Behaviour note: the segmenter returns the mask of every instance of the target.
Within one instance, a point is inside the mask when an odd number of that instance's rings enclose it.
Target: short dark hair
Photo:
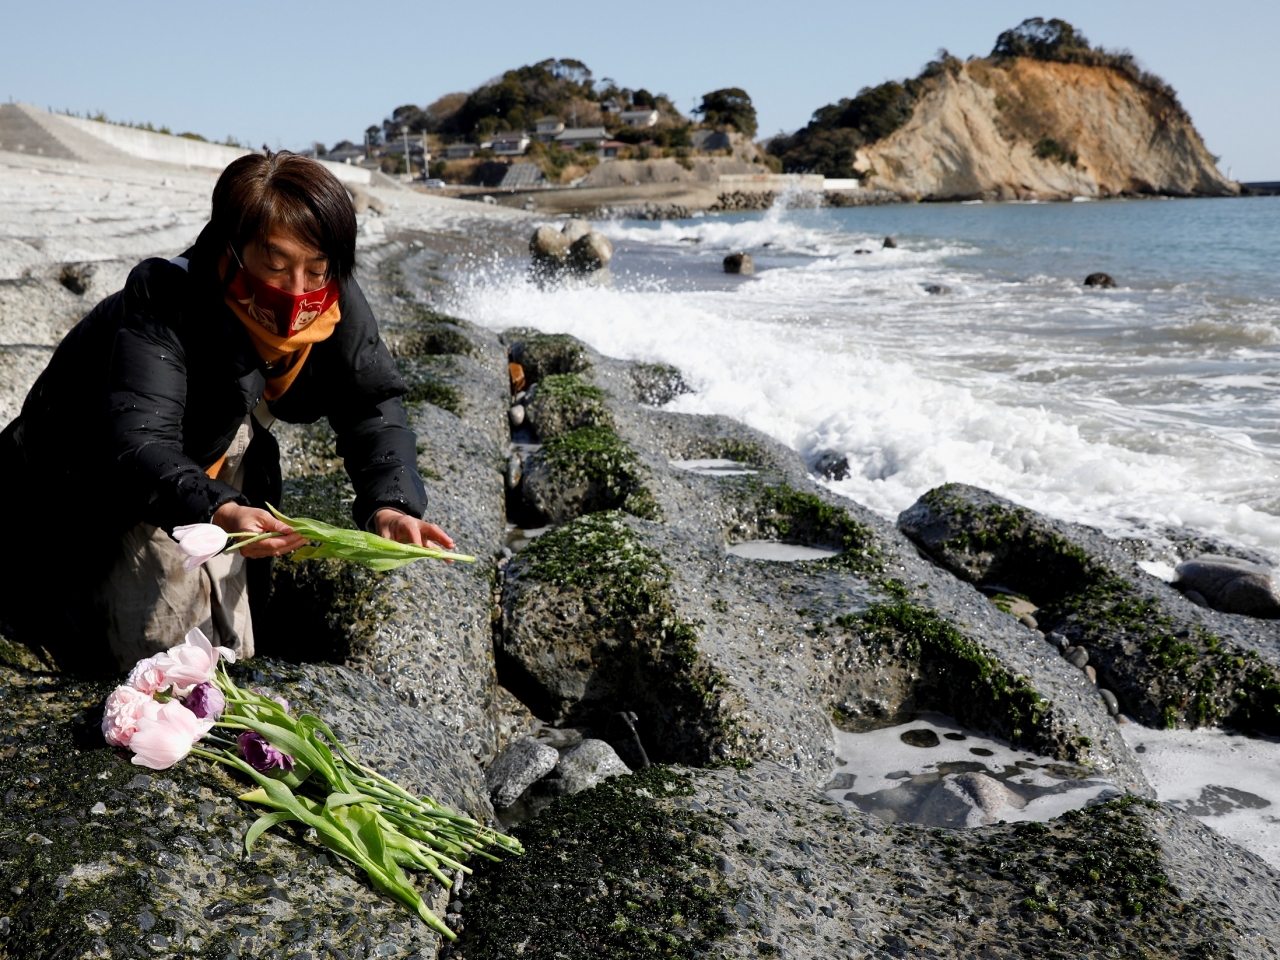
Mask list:
[[[352,201],[340,181],[319,162],[285,151],[246,155],[232,162],[222,173],[213,190],[209,240],[222,250],[229,241],[240,255],[247,243],[275,229],[286,229],[322,252],[328,260],[328,278],[346,281],[354,268],[357,225]]]

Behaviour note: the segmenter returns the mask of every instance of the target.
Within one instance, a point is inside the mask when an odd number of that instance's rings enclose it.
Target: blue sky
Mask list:
[[[1095,43],[1133,50],[1143,65],[1172,83],[1222,167],[1241,180],[1280,180],[1280,60],[1273,48],[1280,31],[1280,5],[1274,0],[1191,2],[1059,2],[1051,6],[996,0],[979,4],[929,0],[908,4],[659,0],[637,5],[589,2],[384,3],[376,6],[316,0],[305,4],[231,1],[207,4],[45,1],[8,4],[0,31],[0,96],[57,109],[104,111],[111,117],[287,148],[354,139],[401,103],[426,104],[445,92],[470,89],[509,68],[549,57],[582,58],[598,76],[669,94],[686,113],[702,93],[723,86],[744,86],[758,107],[762,135],[803,126],[815,108],[869,85],[914,74],[943,46],[960,57],[988,53],[998,33],[1029,16],[1061,17],[1073,23]]]

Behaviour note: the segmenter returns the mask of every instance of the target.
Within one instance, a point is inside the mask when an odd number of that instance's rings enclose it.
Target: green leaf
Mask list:
[[[263,816],[256,820],[247,832],[244,841],[246,853],[250,853],[258,837],[266,830],[280,823],[298,819],[291,811],[278,811]]]

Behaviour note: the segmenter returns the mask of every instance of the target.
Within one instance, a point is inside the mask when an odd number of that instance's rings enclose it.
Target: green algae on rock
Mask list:
[[[1040,606],[1040,626],[1062,632],[1074,644],[1086,648],[1100,684],[1114,692],[1123,710],[1150,726],[1224,725],[1271,734],[1280,733],[1280,663],[1231,636],[1250,630],[1274,645],[1275,628],[1266,623],[1197,608],[1168,586],[1137,569],[1131,560],[1097,532],[1051,520],[976,488],[953,484],[929,492],[899,518],[902,529],[943,566],[976,585],[997,585],[1025,594]]]
[[[717,837],[723,828],[722,817],[667,806],[660,801],[691,794],[689,777],[661,766],[610,780],[551,807],[513,832],[524,845],[527,855],[479,867],[464,908],[465,928],[459,947],[466,956],[485,960],[519,956],[590,960],[641,957],[691,958],[706,956],[727,929],[721,912],[733,894],[716,870],[707,838]]]
[[[400,358],[395,362],[408,388],[402,399],[407,406],[424,402],[432,404],[459,416],[463,415],[463,403],[460,391],[445,378],[449,375],[456,373],[456,365],[449,356],[415,356],[411,358]]]
[[[715,746],[726,736],[719,718],[721,677],[699,657],[696,627],[675,615],[668,595],[671,570],[620,513],[608,513],[585,516],[536,538],[510,565],[503,591],[503,628],[497,655],[503,682],[544,719],[568,722],[600,721],[618,710],[634,709],[646,716],[645,747],[652,757],[705,763],[716,757]]]
[[[552,522],[559,523],[584,514],[620,508],[641,518],[656,519],[658,514],[657,503],[645,486],[646,472],[633,448],[609,427],[581,427],[550,439],[533,455],[524,480],[525,499]]]
[[[613,419],[604,403],[605,395],[603,390],[583,380],[577,373],[549,375],[538,381],[533,399],[527,407],[530,423],[540,439],[546,441],[578,429],[594,427],[613,429]]]
[[[547,334],[529,330],[516,329],[505,331],[501,338],[509,345],[512,362],[520,363],[524,370],[527,384],[537,383],[549,375],[583,373],[591,367],[584,345],[574,337],[564,334]]]

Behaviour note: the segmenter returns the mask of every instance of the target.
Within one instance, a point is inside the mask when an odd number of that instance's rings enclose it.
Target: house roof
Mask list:
[[[559,117],[552,115],[548,115],[536,120],[535,123],[539,125],[545,124],[562,123],[564,122]]]
[[[557,135],[556,140],[604,140],[608,138],[605,128],[601,127],[594,127],[590,128],[569,128]]]

